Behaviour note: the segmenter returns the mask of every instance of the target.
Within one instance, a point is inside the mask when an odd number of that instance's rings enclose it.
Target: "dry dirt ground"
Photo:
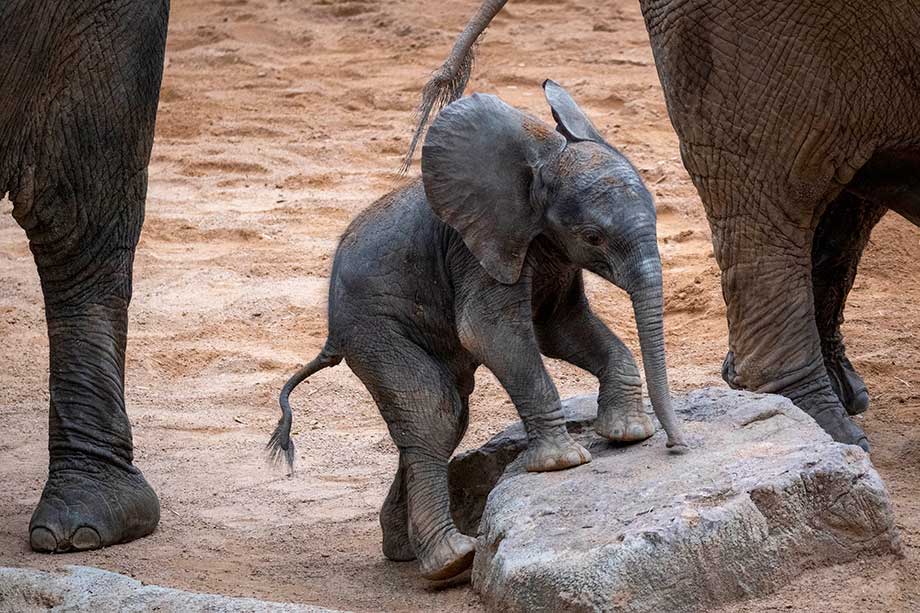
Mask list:
[[[66,564],[93,565],[171,587],[367,611],[479,610],[481,605],[467,583],[433,586],[418,578],[415,565],[391,563],[382,558],[377,513],[396,466],[395,451],[369,394],[344,365],[315,375],[293,398],[299,469],[292,479],[265,465],[262,449],[278,417],[276,394],[288,375],[321,348],[325,333],[326,285],[336,240],[355,213],[395,186],[419,90],[479,1],[445,2],[433,0],[174,0],[144,233],[137,254],[126,388],[138,463],[162,498],[162,522],[155,534],[138,542],[90,553],[50,556],[29,552],[27,525],[46,475],[47,347],[38,281],[23,233],[11,217],[9,202],[0,203],[0,556],[0,564],[48,568]],[[701,206],[680,162],[636,0],[516,1],[497,19],[481,48],[472,89],[493,94],[548,120],[539,84],[548,76],[568,86],[604,133],[636,163],[657,199],[659,235],[666,276],[668,356],[675,391],[721,383],[718,373],[727,343],[718,275]],[[862,562],[807,574],[774,596],[735,607],[734,611],[904,611],[920,609],[920,317],[918,313],[920,230],[891,214],[877,228],[850,300],[846,330],[852,359],[870,385],[874,403],[864,423],[874,445],[873,459],[891,490],[905,545],[905,559]],[[517,417],[504,392],[484,369],[479,375],[465,447],[477,446]],[[628,302],[620,292],[593,278],[588,285],[596,310],[635,348],[636,336]],[[563,395],[590,391],[597,382],[573,367],[551,362],[550,368]]]

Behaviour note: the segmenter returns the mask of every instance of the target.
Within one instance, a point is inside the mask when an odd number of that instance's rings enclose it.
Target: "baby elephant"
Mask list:
[[[494,373],[513,401],[527,431],[526,468],[531,471],[561,470],[591,461],[590,453],[568,435],[559,396],[540,355],[563,359],[594,374],[600,380],[598,433],[615,442],[641,441],[651,436],[656,427],[642,409],[640,375],[628,348],[591,312],[584,292],[582,270],[587,269],[628,292],[632,298],[651,402],[668,436],[668,448],[685,446],[670,404],[664,351],[661,265],[657,248],[655,210],[650,196],[633,166],[604,140],[566,91],[553,81],[543,83],[557,125],[555,129],[489,95],[473,95],[450,104],[439,115],[427,135],[422,154],[422,179],[386,196],[358,216],[343,235],[334,260],[329,291],[329,336],[321,353],[287,382],[281,393],[283,416],[268,446],[274,455],[293,462],[289,392],[309,375],[345,360],[373,396],[399,450],[399,467],[381,512],[384,555],[393,560],[418,559],[424,577],[443,580],[464,571],[472,562],[475,540],[460,533],[450,517],[447,462],[466,431],[475,370],[483,363]]]

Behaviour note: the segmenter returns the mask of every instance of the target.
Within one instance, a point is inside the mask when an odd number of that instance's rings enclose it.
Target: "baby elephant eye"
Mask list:
[[[598,231],[594,229],[586,229],[581,232],[582,239],[590,245],[596,247],[601,245],[604,241],[604,236]]]

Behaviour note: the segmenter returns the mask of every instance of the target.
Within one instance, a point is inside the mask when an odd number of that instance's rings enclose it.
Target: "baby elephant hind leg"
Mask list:
[[[393,561],[410,561],[416,559],[415,549],[412,545],[409,538],[408,509],[408,499],[406,483],[406,471],[401,458],[399,466],[387,496],[380,511],[380,521],[383,538],[383,552],[386,558]]]
[[[398,338],[380,346],[387,349],[363,352],[360,359],[349,358],[349,364],[374,397],[400,453],[400,466],[381,513],[384,553],[390,559],[405,560],[417,557],[422,575],[431,580],[447,579],[461,573],[471,565],[475,549],[475,539],[460,533],[451,519],[447,476],[448,461],[464,431],[467,422],[466,407],[446,370],[420,348],[405,339]]]

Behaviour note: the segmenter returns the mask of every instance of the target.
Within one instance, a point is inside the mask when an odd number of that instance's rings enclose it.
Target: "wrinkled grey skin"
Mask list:
[[[789,0],[718,6],[697,0],[682,4],[645,1],[642,6],[672,121],[679,136],[684,163],[701,196],[710,222],[716,258],[720,266],[729,327],[729,351],[722,374],[732,387],[786,394],[837,440],[869,447],[862,431],[846,414],[866,410],[868,399],[863,382],[846,359],[840,328],[845,302],[871,230],[889,208],[920,224],[920,7],[911,0],[894,0],[883,5],[851,0],[828,2]]]
[[[869,399],[864,382],[847,358],[840,329],[845,303],[872,228],[890,208],[920,226],[920,7],[912,0],[897,0],[880,5],[860,0],[770,0],[755,2],[710,2],[706,0],[640,0],[669,114],[678,135],[684,163],[701,196],[712,230],[715,254],[720,266],[729,327],[729,351],[723,366],[723,377],[732,387],[783,394],[793,400],[837,440],[869,448],[864,432],[846,416],[867,410]],[[420,111],[419,135],[432,108],[461,94],[469,74],[473,44],[506,0],[486,0],[461,34],[448,59],[426,86]]]
[[[169,1],[44,1],[8,0],[0,4],[0,186],[0,196],[9,193],[14,217],[27,235],[41,281],[50,347],[49,476],[29,526],[32,549],[53,552],[92,549],[138,538],[152,532],[160,519],[158,498],[133,463],[132,437],[124,401],[124,360],[134,251],[143,221],[149,158],[162,71]]]
[[[559,131],[489,95],[464,98],[443,109],[427,135],[422,156],[422,179],[383,198],[356,218],[344,234],[334,259],[329,298],[329,336],[321,355],[292,377],[280,395],[283,414],[269,447],[292,462],[290,390],[309,375],[344,359],[374,397],[400,453],[399,468],[381,512],[384,554],[392,560],[418,559],[424,577],[441,580],[458,574],[471,564],[475,540],[458,532],[450,516],[446,465],[467,427],[469,398],[478,366],[484,364],[496,375],[516,406],[528,434],[527,467],[533,471],[559,470],[591,461],[589,453],[568,435],[558,393],[542,362],[541,355],[563,359],[593,373],[600,381],[600,415],[596,427],[602,435],[619,442],[641,441],[652,435],[655,427],[642,409],[639,371],[628,349],[590,310],[583,290],[582,269],[588,269],[628,292],[632,298],[651,400],[672,448],[684,449],[682,434],[670,406],[663,339],[661,267],[657,247],[654,205],[633,166],[602,138],[564,90],[552,81],[544,85]]]

